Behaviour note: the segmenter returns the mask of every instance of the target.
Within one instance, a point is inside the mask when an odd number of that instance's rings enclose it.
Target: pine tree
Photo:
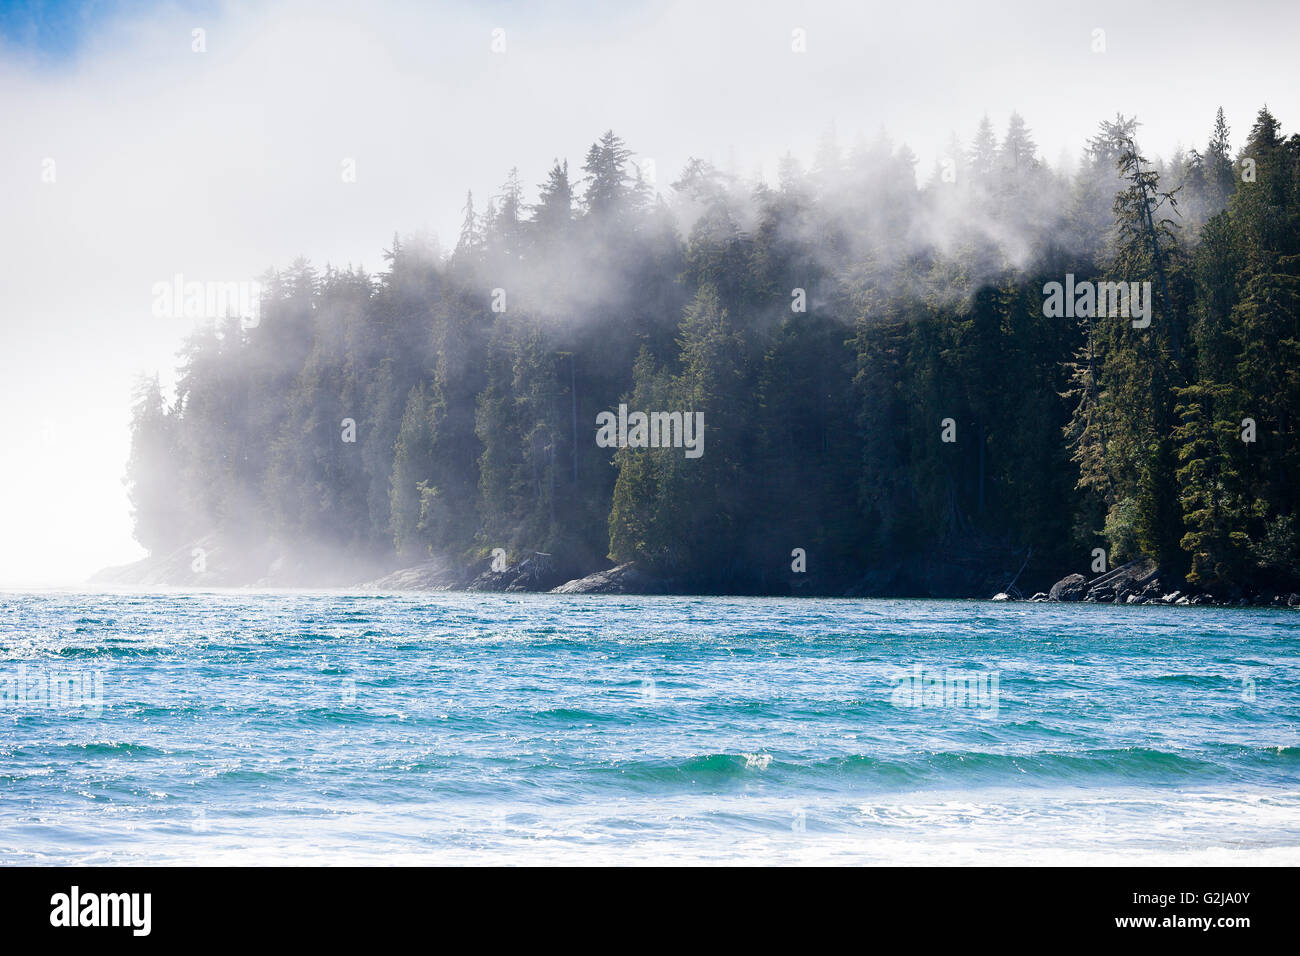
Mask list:
[[[991,181],[997,167],[998,147],[990,118],[985,114],[979,123],[969,151],[969,165],[972,176],[976,183],[987,186]]]
[[[547,179],[540,187],[539,201],[532,208],[532,221],[538,242],[543,244],[552,242],[566,234],[572,221],[573,194],[569,179],[567,160],[562,163],[556,160],[549,172]]]
[[[1189,583],[1216,590],[1240,578],[1249,566],[1251,509],[1242,479],[1241,443],[1239,432],[1244,397],[1232,386],[1197,384],[1175,389],[1180,402],[1176,409],[1182,422],[1174,432],[1180,466],[1176,474],[1185,533],[1179,544],[1190,557]]]
[[[587,184],[583,199],[587,215],[603,221],[616,219],[623,211],[623,206],[629,194],[631,178],[626,169],[632,153],[611,129],[590,147],[583,168],[587,176]]]

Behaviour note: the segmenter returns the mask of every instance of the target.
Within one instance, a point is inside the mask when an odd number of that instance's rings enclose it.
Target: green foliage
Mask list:
[[[446,257],[416,240],[394,241],[381,274],[312,269],[304,260],[265,279],[260,323],[247,329],[232,319],[198,331],[185,350],[174,404],[153,381],[137,394],[128,482],[139,540],[160,551],[212,529],[313,540],[393,562],[540,550],[576,566],[631,559],[702,589],[767,591],[792,586],[790,551],[801,547],[824,587],[844,586],[908,557],[984,548],[1033,556],[1025,579],[1086,569],[1093,546],[1106,545],[1112,562],[1148,554],[1207,588],[1228,588],[1256,577],[1295,581],[1300,543],[1300,137],[1283,138],[1276,119],[1263,110],[1235,158],[1221,110],[1206,148],[1154,165],[1137,154],[1135,119],[1104,122],[1070,181],[1045,164],[1023,119],[1014,115],[1001,141],[985,119],[968,151],[950,144],[951,165],[918,189],[913,153],[880,137],[845,150],[828,135],[807,174],[787,157],[774,184],[751,188],[705,161],[691,159],[666,198],[655,193],[630,149],[611,131],[589,148],[578,180],[556,159],[531,206],[514,170],[483,206],[468,198],[457,247]],[[594,439],[596,415],[624,403],[632,410],[704,414],[704,455],[693,459],[680,448],[600,448]],[[1140,329],[1123,317],[1055,318],[1044,314],[1044,283],[1075,280],[1152,283],[1152,324]],[[1242,441],[1245,418],[1256,422],[1256,442]],[[355,443],[342,440],[344,420],[355,421]],[[940,439],[949,419],[956,441]]]

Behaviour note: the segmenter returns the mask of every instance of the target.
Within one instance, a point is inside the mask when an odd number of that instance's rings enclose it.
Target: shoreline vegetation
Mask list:
[[[487,202],[467,196],[460,239],[446,255],[427,239],[395,237],[382,273],[297,263],[261,278],[257,316],[213,316],[184,347],[175,394],[165,395],[156,376],[138,386],[126,484],[145,561],[100,573],[94,583],[193,586],[368,586],[390,589],[974,598],[1296,606],[1300,567],[1300,140],[1262,108],[1236,150],[1221,109],[1205,148],[1149,160],[1138,151],[1139,123],[1121,116],[1101,124],[1073,171],[1047,164],[1018,114],[999,138],[987,118],[930,171],[883,136],[844,148],[828,135],[809,170],[787,156],[774,183],[752,182],[695,159],[667,186],[611,131],[590,146],[579,173],[558,159],[530,204],[515,172]]]

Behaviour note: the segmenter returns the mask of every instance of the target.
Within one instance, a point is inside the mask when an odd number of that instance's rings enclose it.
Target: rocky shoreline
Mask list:
[[[374,592],[431,591],[471,591],[524,593],[646,595],[687,595],[707,593],[687,581],[656,576],[634,562],[594,569],[540,552],[530,552],[512,562],[484,557],[467,563],[435,559],[396,569],[337,558],[326,559],[305,549],[288,549],[264,542],[255,547],[236,546],[210,535],[187,547],[98,573],[87,583],[120,587],[250,587],[287,588],[342,587]],[[1263,606],[1300,608],[1300,593],[1272,590],[1214,594],[1193,588],[1147,559],[1138,559],[1090,578],[1076,572],[1060,579],[1048,589],[1025,597],[1011,586],[992,595],[992,601],[1007,601],[1185,606]],[[986,566],[981,574],[957,561],[935,556],[922,561],[912,560],[847,582],[809,576],[748,593],[845,597],[986,599],[997,587]]]
[[[1068,575],[1055,583],[1049,591],[1035,593],[1028,601],[1033,602],[1064,602],[1186,606],[1243,606],[1300,607],[1300,593],[1263,590],[1250,595],[1239,591],[1219,595],[1189,587],[1185,581],[1170,574],[1149,559],[1138,559],[1096,576],[1090,580],[1078,573]],[[994,597],[1006,599],[1006,594]]]

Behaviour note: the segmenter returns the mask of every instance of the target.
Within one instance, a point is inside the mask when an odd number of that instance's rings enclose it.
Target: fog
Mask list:
[[[1047,162],[1074,157],[1099,120],[1121,112],[1141,118],[1141,144],[1148,157],[1202,144],[1221,103],[1238,142],[1262,99],[1284,119],[1300,115],[1292,70],[1294,30],[1260,28],[1262,17],[1289,16],[1289,4],[1160,3],[1136,11],[1119,2],[1046,12],[1035,2],[1007,4],[997,16],[959,4],[645,3],[612,10],[557,3],[543,10],[484,4],[288,3],[201,6],[138,4],[85,17],[71,49],[50,49],[39,30],[9,16],[0,53],[0,116],[8,135],[0,156],[3,330],[0,385],[9,419],[0,482],[0,586],[77,583],[98,568],[138,557],[122,480],[132,380],[143,371],[173,381],[177,350],[195,322],[152,314],[153,286],[178,274],[201,281],[241,282],[303,254],[319,266],[357,264],[378,270],[394,233],[431,235],[446,249],[454,245],[467,189],[484,205],[515,166],[529,202],[554,159],[568,159],[576,179],[586,147],[609,127],[623,137],[663,194],[693,155],[744,177],[775,181],[778,159],[788,152],[811,166],[820,140],[833,127],[845,147],[884,131],[916,152],[923,182],[954,134],[967,144],[985,112],[1000,137],[1013,110],[1024,116]],[[795,29],[806,31],[806,53],[791,51]],[[1105,52],[1093,52],[1095,29],[1105,30]],[[943,224],[928,223],[926,239],[942,236]]]

